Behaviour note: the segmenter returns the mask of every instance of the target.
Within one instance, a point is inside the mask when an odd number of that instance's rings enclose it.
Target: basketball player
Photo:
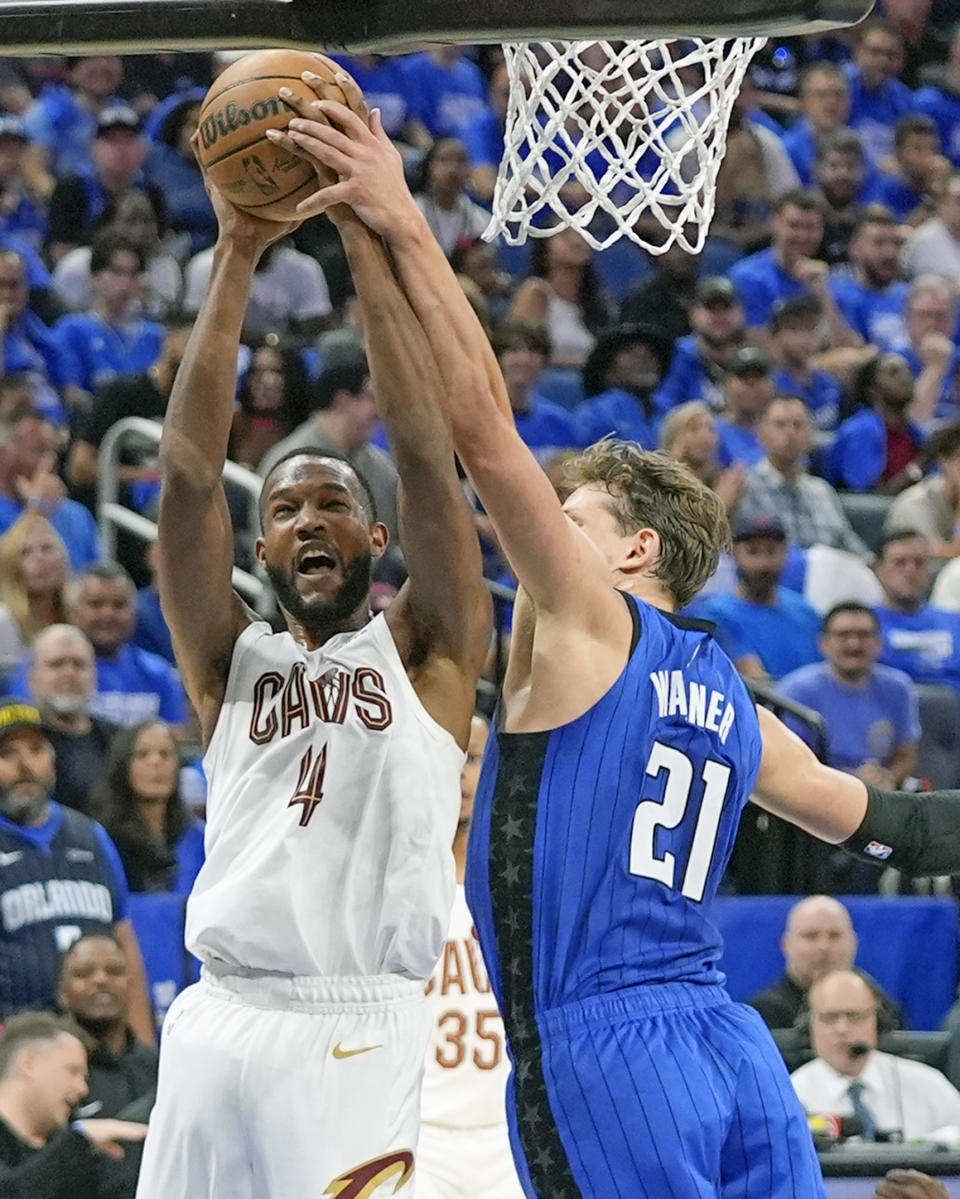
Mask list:
[[[463,888],[468,834],[488,725],[482,717],[473,717],[467,760],[462,773],[460,819],[453,847],[458,883],[447,943],[427,990],[433,1028],[424,1079],[417,1172],[417,1199],[523,1199],[509,1145],[504,1099],[509,1062],[504,1043],[503,1023],[493,999]]]
[[[456,884],[451,851],[478,673],[490,640],[490,616],[476,536],[455,468],[448,423],[439,406],[440,378],[424,336],[391,273],[381,244],[344,208],[338,222],[356,283],[377,397],[403,485],[400,506],[408,580],[387,612],[370,618],[370,567],[388,543],[366,484],[348,461],[325,451],[300,450],[278,462],[263,483],[258,559],[273,583],[288,629],[276,635],[231,592],[232,536],[221,478],[234,406],[237,349],[252,276],[262,250],[293,228],[243,214],[210,187],[220,227],[210,287],[184,355],[164,421],[158,579],[179,665],[202,728],[209,789],[205,862],[187,906],[186,945],[202,961],[202,980],[177,998],[166,1017],[158,1089],[138,1191],[139,1199],[276,1199],[328,1195],[344,1199],[412,1192],[419,1100],[427,1033],[424,987],[443,946]]]
[[[948,856],[938,834],[952,816],[951,864],[959,861],[957,793],[944,794],[927,825],[897,819],[898,796],[826,767],[770,713],[758,710],[707,626],[674,615],[707,581],[729,534],[721,502],[677,463],[628,443],[600,442],[573,462],[570,494],[563,505],[517,434],[491,351],[443,255],[404,186],[402,164],[374,113],[369,126],[341,105],[320,100],[315,107],[333,126],[302,118],[291,121],[290,143],[340,175],[299,207],[306,214],[346,202],[387,242],[408,298],[435,348],[460,455],[520,582],[499,724],[486,755],[471,833],[466,892],[507,1031],[514,1068],[507,1092],[511,1142],[524,1193],[548,1199],[625,1195],[664,1199],[808,1199],[825,1194],[806,1120],[772,1040],[757,1013],[728,999],[717,964],[722,948],[709,909],[732,848],[740,812],[753,790],[762,805],[829,841],[919,866]],[[455,381],[479,377],[489,382],[463,403]]]

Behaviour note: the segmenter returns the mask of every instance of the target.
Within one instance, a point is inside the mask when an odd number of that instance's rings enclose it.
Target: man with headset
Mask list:
[[[934,1067],[877,1050],[881,1022],[878,992],[869,977],[856,970],[836,970],[813,982],[808,992],[810,1031],[816,1057],[790,1075],[799,1098],[808,1114],[856,1118],[860,1138],[866,1141],[931,1139],[952,1145],[960,1140],[960,1092]]]

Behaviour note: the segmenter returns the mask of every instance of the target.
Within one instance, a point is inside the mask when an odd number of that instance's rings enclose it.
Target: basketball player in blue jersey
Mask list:
[[[521,1182],[530,1199],[631,1196],[655,1199],[810,1199],[825,1193],[807,1124],[775,1046],[757,1014],[729,1000],[718,965],[722,947],[709,910],[731,850],[741,809],[750,797],[826,840],[916,862],[943,859],[932,828],[908,829],[891,814],[899,798],[825,767],[772,714],[758,710],[707,626],[673,615],[707,582],[729,533],[720,501],[675,462],[627,443],[601,442],[576,458],[563,506],[515,430],[505,391],[485,338],[448,265],[405,187],[401,162],[373,113],[369,126],[344,107],[320,100],[315,107],[332,125],[295,118],[284,141],[340,175],[301,206],[305,214],[345,201],[383,238],[444,375],[456,446],[521,582],[501,706],[477,794],[467,873],[468,898],[509,1038],[513,1072],[507,1095],[511,1142]],[[945,795],[941,807],[960,829],[956,796]],[[950,861],[960,857],[955,830]]]

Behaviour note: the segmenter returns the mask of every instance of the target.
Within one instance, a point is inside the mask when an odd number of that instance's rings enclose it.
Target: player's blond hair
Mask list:
[[[611,495],[614,513],[624,535],[648,527],[660,535],[663,550],[653,572],[681,608],[690,602],[716,570],[720,552],[730,545],[730,530],[725,508],[720,498],[685,467],[662,452],[647,452],[632,442],[603,439],[571,459],[565,471],[571,489],[588,484],[601,484]]]

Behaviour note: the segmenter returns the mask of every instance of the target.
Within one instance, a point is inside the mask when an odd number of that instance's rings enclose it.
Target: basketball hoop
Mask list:
[[[715,187],[732,108],[750,61],[766,40],[757,36],[683,40],[511,43],[504,46],[510,86],[503,153],[493,201],[493,218],[483,236],[521,245],[528,236],[543,237],[571,225],[595,248],[602,250],[624,235],[656,255],[675,243],[692,254],[702,250],[714,209]]]

